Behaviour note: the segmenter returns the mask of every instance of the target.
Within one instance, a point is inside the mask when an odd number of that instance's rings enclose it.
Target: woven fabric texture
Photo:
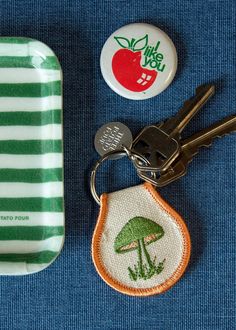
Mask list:
[[[55,51],[61,63],[64,75],[64,126],[66,237],[64,248],[57,260],[45,270],[37,274],[23,277],[0,277],[0,294],[1,300],[0,329],[45,329],[102,330],[113,329],[135,330],[139,329],[230,330],[235,328],[235,251],[236,161],[235,134],[216,141],[209,150],[201,150],[189,167],[188,174],[183,178],[160,190],[161,195],[184,217],[192,239],[192,254],[189,266],[182,280],[169,291],[160,296],[141,298],[128,297],[115,292],[102,281],[94,269],[90,252],[91,238],[99,209],[89,193],[89,174],[93,163],[98,157],[93,147],[93,138],[99,126],[109,121],[123,121],[135,134],[146,124],[156,122],[173,115],[188,97],[192,95],[196,86],[208,82],[215,82],[216,94],[190,124],[183,135],[187,136],[219,119],[236,112],[236,21],[236,2],[229,0],[194,1],[186,0],[144,0],[97,0],[61,0],[12,1],[0,0],[0,36],[21,36],[35,38],[45,43]],[[106,85],[100,73],[99,62],[100,51],[107,37],[119,27],[132,22],[152,23],[165,31],[171,38],[176,46],[179,62],[177,74],[172,84],[160,96],[140,102],[127,100],[116,94]],[[127,159],[105,163],[98,175],[97,187],[99,192],[113,191],[141,183]]]

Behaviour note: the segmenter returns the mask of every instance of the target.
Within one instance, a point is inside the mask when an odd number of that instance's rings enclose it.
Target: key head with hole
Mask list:
[[[204,105],[209,98],[213,95],[215,90],[214,86],[209,84],[210,85],[202,85],[197,88],[194,97],[186,101],[183,106],[174,117],[170,118],[163,123],[160,123],[154,126],[150,126],[143,130],[137,138],[136,138],[132,147],[135,151],[140,153],[148,159],[150,165],[143,166],[143,164],[136,163],[137,169],[143,171],[150,171],[167,170],[168,168],[178,156],[180,149],[181,132],[188,123]]]
[[[149,170],[158,171],[158,170],[167,168],[169,166],[169,162],[172,162],[178,155],[180,151],[180,144],[176,139],[172,138],[158,127],[153,125],[152,126],[148,126],[142,130],[135,140],[132,146],[132,150],[142,155],[149,161],[150,165]],[[136,163],[138,169],[145,170],[146,166],[142,166]]]

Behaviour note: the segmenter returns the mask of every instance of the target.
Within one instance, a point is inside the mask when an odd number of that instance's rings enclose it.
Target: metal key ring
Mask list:
[[[112,159],[112,156],[116,155],[123,156],[127,156],[132,162],[133,164],[136,159],[137,159],[147,164],[149,164],[149,161],[143,156],[138,153],[133,151],[126,147],[122,146],[122,150],[115,150],[108,153],[101,157],[96,163],[91,173],[90,182],[90,186],[91,194],[99,206],[100,204],[100,199],[96,191],[95,185],[96,175],[98,168],[103,162],[107,160]]]

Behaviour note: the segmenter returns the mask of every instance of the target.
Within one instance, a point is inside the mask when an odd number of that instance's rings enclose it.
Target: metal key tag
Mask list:
[[[102,156],[109,152],[117,150],[121,150],[122,146],[129,148],[131,147],[133,140],[132,134],[128,127],[122,123],[120,122],[112,122],[105,124],[101,127],[100,127],[95,136],[94,145],[96,150],[100,156]],[[117,154],[113,156],[113,159],[122,157],[121,154]]]
[[[108,194],[104,193],[99,197],[96,192],[95,185],[95,178],[98,167],[106,160],[117,154],[121,153],[128,156],[131,161],[143,161],[142,156],[127,149],[123,149],[123,151],[115,151],[105,155],[97,162],[92,172],[90,184],[92,194],[96,201],[100,206],[100,210],[92,241],[92,256],[95,267],[98,273],[105,282],[114,289],[124,294],[132,296],[148,296],[162,293],[169,289],[181,278],[189,262],[191,247],[189,232],[182,218],[171,206],[166,203],[150,183],[146,183]]]

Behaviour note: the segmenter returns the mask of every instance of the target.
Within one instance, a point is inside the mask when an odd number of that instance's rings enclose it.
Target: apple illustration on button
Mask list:
[[[133,38],[130,42],[128,39],[115,37],[116,40],[122,48],[115,53],[112,59],[112,67],[113,73],[115,77],[120,84],[127,89],[131,91],[137,92],[141,92],[147,90],[154,82],[157,76],[157,70],[152,70],[146,69],[141,66],[141,59],[142,55],[141,50],[147,46],[147,35],[145,37],[135,42]],[[142,43],[144,42],[143,46],[138,46],[138,44]]]

